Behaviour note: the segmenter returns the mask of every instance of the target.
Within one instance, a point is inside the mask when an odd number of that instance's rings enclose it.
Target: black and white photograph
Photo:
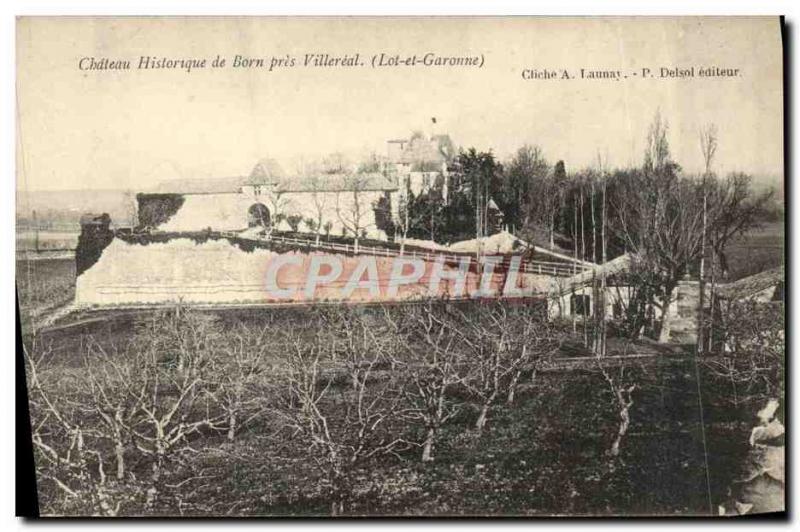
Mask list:
[[[18,337],[17,476],[28,475],[38,515],[44,518],[445,517],[785,517],[786,374],[785,21],[779,16],[406,17],[282,16],[21,16],[15,22],[15,276]],[[30,471],[19,459],[28,449]]]

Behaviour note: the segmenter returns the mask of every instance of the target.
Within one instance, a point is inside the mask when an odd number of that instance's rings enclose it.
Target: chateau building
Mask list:
[[[154,192],[138,194],[139,223],[152,229],[173,232],[189,232],[210,229],[220,231],[239,231],[254,227],[273,228],[284,231],[319,232],[323,234],[358,236],[386,240],[389,236],[380,227],[380,216],[398,217],[397,207],[408,190],[417,196],[435,186],[447,198],[447,164],[454,150],[448,135],[436,135],[429,138],[416,133],[407,140],[389,140],[387,159],[379,172],[289,174],[273,159],[266,158],[257,162],[247,177],[205,179],[184,179],[162,182]]]

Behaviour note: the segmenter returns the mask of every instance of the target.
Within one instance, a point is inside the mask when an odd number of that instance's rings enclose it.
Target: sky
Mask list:
[[[781,38],[778,18],[329,18],[56,18],[20,19],[17,25],[17,183],[20,190],[101,189],[148,189],[163,179],[247,175],[260,157],[276,158],[290,171],[299,160],[316,158],[332,152],[386,154],[386,139],[407,137],[414,130],[449,134],[458,146],[490,150],[504,160],[523,144],[539,144],[549,161],[564,160],[569,171],[594,164],[599,152],[612,167],[640,164],[649,123],[657,111],[667,121],[673,157],[690,173],[702,168],[699,130],[715,123],[720,141],[714,165],[718,172],[743,171],[780,180],[783,174],[783,122]],[[440,56],[481,57],[483,67],[370,67],[373,54],[422,56],[429,52]],[[228,58],[228,68],[193,70],[138,70],[134,68],[141,55],[174,58]],[[523,69],[578,72],[586,70],[620,70],[630,78],[616,80],[524,80]],[[303,68],[300,64],[308,53],[359,54],[365,67]],[[660,79],[660,68],[739,68],[738,77]],[[235,55],[257,58],[295,57],[295,68],[231,68],[230,63]],[[133,70],[80,70],[79,61],[85,57],[131,60]],[[650,68],[657,77],[641,79],[641,68]]]

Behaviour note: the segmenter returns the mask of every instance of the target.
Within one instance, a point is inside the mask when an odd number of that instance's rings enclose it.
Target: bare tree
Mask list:
[[[772,189],[756,194],[751,187],[752,177],[743,173],[733,173],[722,179],[711,179],[707,181],[708,197],[708,219],[707,230],[708,244],[713,255],[712,265],[718,262],[721,270],[721,274],[723,278],[727,277],[729,266],[725,248],[738,236],[753,228],[758,227],[774,194]]]
[[[668,341],[670,334],[670,308],[678,282],[696,264],[700,254],[702,237],[702,195],[696,181],[679,177],[679,167],[671,159],[667,137],[668,126],[657,113],[649,129],[642,172],[627,174],[626,194],[617,196],[614,208],[616,215],[613,226],[617,237],[635,257],[635,265],[629,277],[641,287],[640,294],[646,298],[645,310],[656,307],[661,309],[660,341]]]
[[[650,125],[646,139],[646,143],[644,161],[644,172],[652,174],[662,172],[674,164],[671,159],[668,137],[669,126],[667,121],[663,120],[659,111],[657,111]]]
[[[315,172],[309,178],[308,182],[311,192],[314,211],[314,218],[309,219],[313,222],[309,227],[315,232],[316,238],[316,245],[319,246],[321,233],[323,229],[323,222],[328,204],[328,196],[325,184],[319,174]]]
[[[183,310],[178,307],[175,312],[159,313],[139,331],[140,341],[128,356],[124,366],[116,361],[110,362],[118,377],[118,386],[137,406],[137,415],[128,428],[136,449],[151,461],[151,477],[145,506],[151,508],[155,505],[162,486],[165,469],[171,459],[191,450],[187,437],[205,430],[222,430],[227,416],[216,408],[210,396],[205,392],[209,382],[209,371],[215,348],[214,339],[218,334],[214,329],[214,321],[200,314]]]
[[[209,378],[211,382],[207,388],[207,392],[224,413],[227,424],[227,440],[233,441],[238,431],[264,412],[264,400],[268,395],[262,375],[265,368],[263,364],[267,350],[267,337],[269,325],[258,330],[240,324],[228,337],[218,356],[213,359]]]
[[[607,324],[606,307],[608,298],[607,289],[607,275],[605,267],[601,267],[600,272],[599,286],[595,292],[595,319],[593,351],[598,356],[605,356],[607,340]],[[600,263],[605,264],[607,260],[607,237],[606,233],[607,213],[607,202],[608,162],[598,153],[598,173],[601,184],[600,189],[601,200],[600,205]],[[594,201],[594,179],[592,185],[593,208],[592,219],[595,252],[593,253],[594,261],[597,262],[597,233],[595,228]],[[597,286],[597,279],[593,279],[593,284]]]
[[[705,322],[704,316],[705,308],[705,266],[708,224],[708,193],[707,182],[712,176],[712,164],[717,148],[717,131],[715,125],[711,124],[700,130],[700,145],[705,165],[702,181],[703,210],[702,227],[702,234],[699,271],[699,294],[697,314],[697,340],[696,344],[698,352],[702,352],[704,348],[704,336]]]
[[[135,377],[132,373],[139,370],[127,363],[118,364],[116,360],[124,360],[117,351],[109,355],[104,347],[90,337],[84,360],[85,374],[92,400],[90,404],[101,420],[104,431],[114,448],[116,479],[123,480],[125,473],[125,458],[130,442],[130,428],[139,412],[140,401],[124,392],[124,383],[132,381]]]
[[[607,171],[607,162],[603,165],[602,200],[601,231],[601,246],[602,244],[601,264],[606,265],[607,259],[607,227],[608,213],[607,190],[608,178]],[[600,303],[602,323],[600,355],[605,357],[607,350],[607,323],[606,308],[608,291],[607,290],[607,273],[605,265],[601,271],[601,299]]]
[[[717,145],[716,130],[712,127],[706,128],[700,138],[706,169],[701,180],[679,176],[679,166],[670,160],[667,127],[658,113],[650,128],[642,173],[629,173],[625,178],[630,182],[622,183],[627,194],[617,195],[614,207],[616,215],[611,225],[617,237],[636,257],[637,264],[632,276],[636,278],[639,290],[648,303],[641,308],[658,307],[661,311],[660,341],[669,338],[669,309],[678,280],[688,273],[694,273],[698,263],[704,271],[705,247],[709,245],[725,269],[724,248],[732,238],[755,225],[770,195],[754,196],[749,186],[749,179],[742,175],[734,175],[723,181],[715,180],[711,169]]]
[[[352,173],[354,170],[354,166],[350,159],[347,156],[340,152],[329,154],[329,155],[323,158],[320,164],[320,169],[324,174],[335,175],[342,175]]]
[[[285,394],[277,409],[291,432],[305,444],[307,454],[324,474],[331,487],[332,494],[331,515],[340,515],[345,511],[354,486],[353,472],[376,457],[395,453],[408,443],[396,433],[402,399],[396,373],[381,371],[381,367],[389,361],[379,341],[370,331],[370,327],[349,310],[337,307],[326,311],[324,318],[327,327],[319,327],[316,332],[284,330],[282,343],[287,352],[283,373]],[[332,335],[343,338],[342,342],[332,341]]]
[[[540,369],[547,365],[563,343],[564,335],[560,329],[549,317],[544,306],[530,305],[513,309],[512,332],[514,339],[512,346],[511,356],[512,360],[518,360],[506,386],[506,404],[511,406],[514,402],[517,389],[523,373],[530,373],[529,383],[534,382]]]
[[[565,195],[567,184],[567,176],[563,161],[558,161],[555,165],[550,173],[546,175],[541,188],[537,193],[543,203],[540,216],[543,221],[545,221],[548,232],[550,249],[555,248],[555,238],[556,224],[559,213],[565,208]]]
[[[409,331],[402,335],[409,341],[405,343],[407,353],[397,370],[402,370],[406,385],[402,389],[406,403],[405,416],[413,422],[421,425],[425,431],[422,446],[421,460],[426,463],[434,460],[433,452],[441,427],[450,419],[460,411],[460,405],[450,399],[449,395],[455,386],[464,382],[469,363],[464,358],[459,348],[460,333],[444,315],[446,310],[432,304],[411,309],[411,315],[407,318]]]
[[[702,213],[701,196],[698,192],[696,183],[686,179],[667,181],[646,180],[638,191],[633,191],[621,198],[622,206],[617,209],[620,234],[628,248],[634,253],[636,265],[631,274],[638,284],[646,285],[648,290],[641,292],[647,295],[649,305],[658,307],[661,311],[660,341],[668,341],[670,334],[670,309],[678,283],[699,258],[702,236]]]
[[[88,338],[80,367],[66,370],[49,366],[50,350],[36,346],[28,353],[27,361],[31,400],[33,442],[37,452],[37,472],[40,479],[52,482],[56,492],[63,494],[62,501],[44,500],[43,506],[57,513],[85,512],[87,505],[100,515],[153,511],[163,500],[161,493],[166,489],[168,476],[187,454],[197,452],[189,445],[192,437],[225,430],[231,435],[260,409],[263,386],[256,392],[251,385],[259,353],[244,342],[230,345],[229,353],[223,352],[213,319],[182,310],[159,313],[137,330],[132,340],[120,348]],[[258,346],[266,345],[263,335],[252,342]],[[140,475],[143,464],[150,474]]]
[[[411,213],[411,192],[407,182],[406,183],[406,189],[404,194],[398,198],[398,215],[395,225],[400,231],[401,239],[400,256],[404,255],[407,236],[412,226]]]
[[[290,206],[290,201],[282,192],[277,191],[273,194],[267,195],[267,199],[271,213],[271,224],[267,231],[271,234],[287,216],[287,211]]]
[[[416,212],[413,207],[414,197],[410,189],[410,184],[407,178],[403,184],[404,192],[398,196],[398,210],[394,225],[399,230],[401,237],[400,255],[404,255],[407,237],[410,230],[418,226],[426,216],[426,212]]]
[[[506,195],[511,207],[512,213],[521,208],[523,216],[522,225],[526,228],[530,223],[546,230],[552,249],[555,245],[555,227],[559,211],[563,208],[566,176],[563,161],[559,161],[555,166],[551,167],[545,158],[540,147],[526,145],[519,149],[509,164]]]
[[[45,509],[55,513],[71,513],[71,508],[78,504],[87,505],[98,515],[114,517],[119,514],[122,504],[135,497],[130,490],[120,492],[118,486],[123,462],[118,449],[114,447],[118,466],[116,482],[110,479],[105,471],[105,462],[109,459],[108,446],[102,444],[109,435],[108,428],[92,419],[93,399],[80,374],[66,373],[51,366],[52,349],[34,343],[31,349],[26,349],[26,373],[28,380],[31,415],[31,434],[36,456],[37,479],[40,483],[50,481],[63,496],[54,501],[50,499],[40,490],[40,503]]]
[[[572,228],[573,250],[573,277],[577,275],[578,253],[578,202],[577,197],[573,197],[573,221]],[[575,308],[570,308],[570,312],[572,320],[572,329],[573,333],[577,333],[577,313]],[[571,307],[574,306],[575,297],[575,286],[573,282],[571,292],[570,303]]]
[[[554,351],[549,333],[541,334],[546,330],[544,309],[527,310],[511,309],[500,302],[492,305],[476,307],[472,313],[460,312],[458,328],[461,332],[461,343],[466,350],[466,357],[470,361],[471,369],[464,379],[464,385],[478,399],[479,411],[474,427],[479,433],[484,429],[491,409],[501,397],[505,396],[508,404],[513,403],[515,390],[520,377],[527,369],[534,375],[540,361]]]
[[[670,335],[670,308],[678,282],[684,275],[696,273],[705,256],[704,247],[709,247],[724,269],[726,263],[724,250],[731,239],[756,225],[771,194],[755,195],[750,188],[748,176],[736,173],[721,181],[715,179],[710,169],[716,149],[716,134],[712,127],[707,130],[701,143],[708,169],[701,180],[681,176],[677,165],[670,160],[665,126],[658,115],[650,129],[643,171],[628,173],[617,184],[625,187],[626,193],[615,197],[614,206],[615,216],[611,223],[615,236],[636,257],[629,277],[635,284],[641,304],[637,304],[636,312],[648,312],[653,308],[660,309],[661,319],[659,340],[666,341]]]
[[[729,383],[732,397],[731,403],[735,407],[742,403],[763,401],[773,397],[784,398],[785,374],[785,310],[783,302],[761,303],[750,300],[720,300],[716,326],[716,342],[713,346],[716,356],[703,358],[702,362],[715,375],[721,377]]]
[[[631,421],[630,410],[634,403],[633,394],[637,387],[636,383],[632,381],[632,376],[630,372],[626,372],[626,362],[620,362],[614,367],[608,362],[598,356],[596,363],[607,384],[613,396],[613,403],[618,413],[619,422],[610,446],[607,452],[613,459],[619,455],[622,441],[629,429]]]
[[[371,206],[367,203],[365,194],[369,181],[368,175],[359,173],[345,177],[340,190],[336,192],[336,211],[338,219],[347,232],[351,233],[354,238],[354,251],[358,254],[359,239],[364,232],[372,225],[367,215]],[[349,202],[344,198],[349,196]]]
[[[582,179],[579,183],[579,200],[580,230],[579,234],[581,243],[581,260],[586,260],[585,216],[584,209],[584,197],[585,193],[584,189],[585,185]],[[581,283],[581,297],[584,308],[584,313],[582,322],[583,328],[583,340],[584,346],[588,346],[588,323],[590,310],[586,304],[586,297],[585,293],[586,287],[586,283]]]

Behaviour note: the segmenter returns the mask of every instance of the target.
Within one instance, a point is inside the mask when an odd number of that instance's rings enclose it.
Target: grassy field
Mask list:
[[[730,280],[736,280],[762,271],[780,266],[784,263],[785,243],[785,228],[783,222],[770,222],[755,230],[749,232],[733,241],[728,247],[727,253],[730,270]]]
[[[33,321],[52,311],[56,308],[69,303],[74,299],[75,289],[75,262],[74,258],[61,259],[17,260],[16,265],[16,286],[21,315],[23,322],[23,328],[27,328]]]
[[[26,231],[16,233],[16,247],[17,251],[30,250],[74,250],[77,246],[78,239],[79,235],[78,231]]]

